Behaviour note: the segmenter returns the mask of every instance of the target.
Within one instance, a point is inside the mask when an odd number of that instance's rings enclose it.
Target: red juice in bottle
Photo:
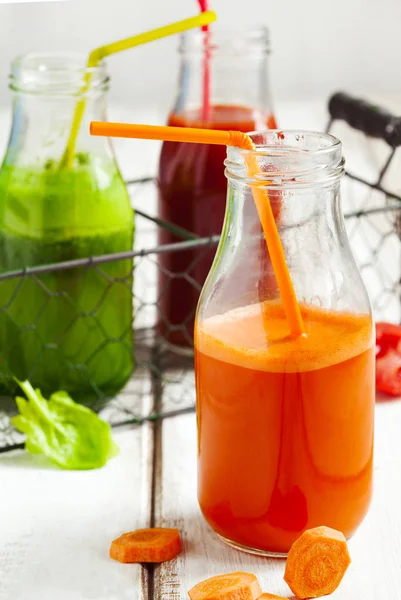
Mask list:
[[[226,202],[226,179],[224,175],[225,146],[184,143],[165,142],[162,148],[159,167],[159,218],[177,225],[193,233],[202,238],[220,234],[224,218]],[[186,250],[159,254],[159,331],[169,343],[177,346],[192,347],[194,318],[200,291],[211,268],[217,245]],[[208,128],[213,129],[236,130],[245,132],[277,128],[273,114],[249,107],[225,104],[227,105],[211,105],[209,123],[203,124],[201,117],[201,109],[187,111],[180,115],[172,113],[168,121],[171,126]],[[163,245],[183,241],[166,229],[161,229],[159,235],[159,244]]]

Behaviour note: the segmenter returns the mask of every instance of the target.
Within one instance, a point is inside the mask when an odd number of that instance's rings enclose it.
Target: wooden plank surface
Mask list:
[[[284,560],[260,558],[238,552],[221,543],[203,520],[198,507],[196,495],[196,421],[194,415],[187,415],[163,422],[160,443],[159,493],[156,508],[156,524],[178,527],[183,533],[184,552],[175,560],[158,567],[155,572],[155,599],[176,600],[188,598],[187,591],[197,582],[213,575],[238,570],[252,571],[259,577],[263,590],[291,598],[291,593],[283,580]],[[376,422],[375,489],[373,502],[368,516],[349,545],[353,562],[341,586],[331,597],[335,600],[399,600],[401,596],[401,401],[377,405]]]
[[[53,467],[44,459],[19,452],[0,456],[0,600],[135,600],[146,599],[148,583],[146,576],[139,565],[123,565],[113,561],[108,556],[110,541],[125,531],[145,526],[149,524],[151,444],[150,425],[145,425],[139,428],[116,432],[115,439],[121,450],[121,454],[99,470],[77,472],[63,471]]]

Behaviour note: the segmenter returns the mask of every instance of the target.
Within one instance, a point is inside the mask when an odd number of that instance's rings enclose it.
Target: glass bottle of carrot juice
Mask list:
[[[223,232],[213,265],[201,295],[195,323],[195,354],[199,456],[199,502],[206,520],[224,541],[238,548],[257,553],[275,555],[286,554],[294,540],[306,529],[323,525],[342,531],[347,538],[353,534],[368,510],[372,489],[375,343],[369,300],[351,253],[344,226],[340,203],[340,179],[344,170],[341,143],[334,137],[320,133],[272,131],[253,135],[261,172],[254,181],[248,178],[244,162],[247,151],[229,147],[225,164],[228,181],[227,205]],[[252,193],[253,184],[264,187],[273,210],[279,212],[278,229],[305,328],[305,335],[297,337],[291,335],[270,261],[266,259],[267,247],[258,227],[259,220]]]
[[[268,85],[267,66],[269,45],[266,28],[252,31],[222,32],[190,32],[182,35],[180,48],[181,60],[178,97],[167,123],[173,126],[249,131],[276,127]],[[164,220],[175,224],[202,238],[221,233],[225,210],[226,184],[224,169],[225,148],[220,146],[165,142],[161,152],[159,170],[159,216]],[[207,247],[160,254],[159,301],[160,331],[171,345],[192,347],[194,318],[200,290],[210,269],[216,249],[216,245]],[[161,245],[183,241],[166,229],[160,229],[159,241]]]

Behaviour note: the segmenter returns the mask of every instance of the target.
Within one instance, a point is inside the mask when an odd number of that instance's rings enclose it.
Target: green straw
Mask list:
[[[91,70],[99,64],[101,60],[106,57],[137,46],[169,36],[177,34],[193,28],[204,26],[216,20],[216,15],[214,11],[208,11],[196,16],[186,19],[130,37],[125,39],[102,46],[95,49],[89,54],[83,86],[80,93],[83,94],[88,90],[92,74]],[[60,163],[60,167],[71,167],[74,158],[76,142],[82,120],[84,114],[86,101],[83,99],[77,103],[74,115],[71,129],[67,145]]]

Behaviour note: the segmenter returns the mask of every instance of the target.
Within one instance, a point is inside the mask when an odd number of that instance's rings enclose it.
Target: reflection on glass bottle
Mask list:
[[[65,149],[77,100],[83,97],[81,93],[85,71],[83,58],[67,55],[26,55],[12,64],[11,87],[14,93],[14,116],[9,145],[0,173],[0,273],[29,267],[130,250],[133,244],[133,215],[128,194],[107,141],[89,137],[88,121],[104,119],[108,77],[103,65],[92,69],[91,83],[86,93],[86,109],[71,167],[59,166]],[[124,385],[132,372],[133,362],[132,318],[132,260],[120,260],[89,268],[57,270],[38,276],[0,280],[0,391],[3,396],[13,395],[15,388],[12,377],[27,378],[45,394],[60,389],[66,390],[77,400],[89,404],[115,395]]]
[[[257,129],[275,128],[276,124],[272,109],[267,76],[268,41],[266,29],[252,31],[212,33],[191,32],[183,36],[180,49],[181,55],[181,64],[178,99],[167,123],[172,126],[235,130],[248,132]],[[220,234],[224,217],[226,197],[226,181],[224,175],[225,148],[220,146],[165,142],[161,152],[159,170],[159,213],[160,217],[202,237]],[[206,278],[214,258],[216,247],[200,249],[161,254],[159,259],[161,266],[159,284],[160,295],[159,306],[161,332],[169,343],[178,346],[192,346],[194,317],[200,289]],[[210,71],[211,90],[209,110],[205,113],[202,106],[202,85],[206,63]],[[165,229],[160,229],[160,245],[182,241]],[[187,274],[191,279],[182,275]]]

